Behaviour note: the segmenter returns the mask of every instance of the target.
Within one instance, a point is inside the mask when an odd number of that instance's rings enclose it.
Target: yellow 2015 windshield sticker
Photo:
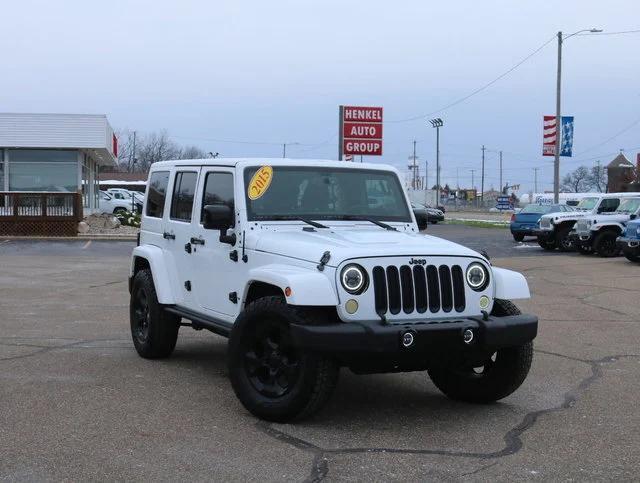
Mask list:
[[[263,166],[254,174],[249,183],[247,189],[247,193],[250,200],[254,200],[258,199],[264,195],[270,186],[273,176],[273,170],[271,166]]]

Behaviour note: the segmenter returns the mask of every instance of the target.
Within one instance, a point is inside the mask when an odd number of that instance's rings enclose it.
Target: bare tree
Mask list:
[[[588,182],[591,188],[600,192],[605,192],[607,189],[607,170],[603,167],[599,165],[591,167],[590,173],[588,178]]]
[[[590,186],[590,180],[589,182],[590,173],[588,168],[584,166],[580,166],[575,170],[565,175],[562,181],[562,189],[566,191],[577,192],[584,192],[588,190]]]
[[[193,145],[191,146],[186,146],[181,149],[178,159],[202,159],[208,157],[207,153],[198,147]]]

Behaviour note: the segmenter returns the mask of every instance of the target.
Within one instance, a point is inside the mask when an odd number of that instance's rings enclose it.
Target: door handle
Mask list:
[[[190,243],[196,245],[203,245],[205,244],[205,240],[201,238],[197,238],[193,237],[190,239]]]
[[[166,239],[170,239],[174,240],[176,238],[174,233],[164,232],[163,234],[163,238]]]

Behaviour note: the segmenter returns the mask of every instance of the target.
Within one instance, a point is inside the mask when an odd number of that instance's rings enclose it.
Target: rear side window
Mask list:
[[[201,215],[200,217],[201,223],[204,219],[204,206],[209,205],[227,205],[234,211],[234,200],[233,177],[232,173],[222,172],[209,172],[206,177],[201,209]]]
[[[620,203],[620,200],[616,198],[607,198],[602,200],[598,211],[602,213],[605,213],[612,212],[616,211]]]
[[[146,216],[150,217],[163,218],[163,213],[167,189],[169,178],[169,171],[156,171],[151,174],[149,181],[147,202],[146,209]]]
[[[177,172],[174,185],[171,205],[170,218],[175,220],[186,221],[190,221],[191,219],[193,204],[197,178],[197,173],[193,172]]]

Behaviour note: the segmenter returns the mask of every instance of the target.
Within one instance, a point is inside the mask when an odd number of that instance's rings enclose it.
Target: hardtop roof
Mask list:
[[[263,166],[267,165],[274,166],[298,166],[321,167],[385,170],[398,171],[393,166],[375,163],[360,163],[323,159],[305,159],[283,158],[206,158],[202,159],[189,159],[160,161],[153,164],[149,170],[152,171],[164,168],[165,169],[175,166],[210,166],[231,167],[254,166],[252,165]]]

